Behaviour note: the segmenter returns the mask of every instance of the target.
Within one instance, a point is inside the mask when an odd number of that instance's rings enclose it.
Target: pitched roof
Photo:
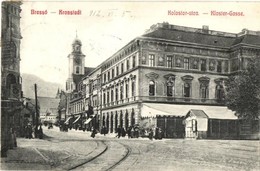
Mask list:
[[[232,46],[240,43],[244,43],[252,45],[256,45],[259,46],[260,44],[260,35],[244,34],[240,35],[231,33],[227,33],[214,31],[209,30],[209,32],[214,32],[214,34],[207,33],[201,32],[201,29],[196,29],[199,31],[195,31],[194,32],[195,28],[191,28],[179,26],[175,26],[173,25],[172,24],[173,28],[162,27],[158,27],[155,29],[149,32],[142,35],[143,38],[153,38],[162,39],[170,41],[176,41],[181,42],[198,44],[205,45],[210,45],[216,47],[223,47],[228,48]]]
[[[84,73],[85,76],[89,74],[90,72],[91,74],[91,70],[92,71],[96,68],[90,67],[84,67],[84,69],[85,75]]]
[[[201,118],[208,118],[207,114],[202,110],[191,109],[188,113],[189,115],[189,113],[196,116],[196,117]]]
[[[231,46],[236,39],[235,37],[226,37],[218,35],[213,35],[205,33],[194,32],[179,30],[175,29],[159,28],[154,31],[143,35],[142,36],[142,37],[146,37],[163,39],[173,41],[178,41],[192,43],[204,45],[210,45],[218,47],[227,47]]]

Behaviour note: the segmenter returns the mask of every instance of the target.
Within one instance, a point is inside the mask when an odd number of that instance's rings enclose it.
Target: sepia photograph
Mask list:
[[[43,170],[146,171],[260,171],[260,166],[260,2],[254,1],[159,1],[87,1],[57,0],[53,1],[27,0],[6,0],[1,2],[1,157],[0,170]]]

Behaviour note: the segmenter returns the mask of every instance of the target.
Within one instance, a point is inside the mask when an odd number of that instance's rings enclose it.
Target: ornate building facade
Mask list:
[[[21,100],[22,94],[22,90],[21,86],[22,80],[20,74],[20,44],[22,38],[20,28],[20,22],[21,2],[17,1],[18,2],[2,2],[2,31],[1,29],[2,37],[1,68],[1,149],[2,155],[10,146],[10,132],[11,128],[16,130],[16,132],[19,136],[22,125],[23,117],[20,112],[21,112],[22,104]]]
[[[219,119],[237,119],[232,111],[225,108],[225,81],[230,74],[233,74],[245,68],[249,58],[260,54],[260,32],[245,29],[240,33],[236,34],[210,30],[206,25],[201,29],[171,25],[167,23],[161,23],[151,26],[149,31],[131,41],[101,64],[88,75],[82,79],[82,83],[87,90],[84,95],[85,100],[94,107],[97,115],[99,126],[106,126],[110,133],[115,132],[118,126],[128,129],[131,126],[138,126],[145,129],[160,126],[164,131],[168,137],[183,137],[180,132],[185,133],[183,123],[184,117],[191,109],[202,110],[208,115],[213,116]],[[166,117],[162,124],[159,118],[162,116],[170,116],[174,119],[168,122]]]

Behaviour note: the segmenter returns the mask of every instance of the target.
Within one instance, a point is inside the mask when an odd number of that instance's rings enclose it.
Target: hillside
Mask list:
[[[38,96],[49,97],[55,97],[57,92],[58,88],[60,89],[64,86],[58,83],[54,83],[45,81],[42,79],[36,76],[35,75],[22,73],[21,75],[22,77],[22,86],[24,97],[33,98],[35,97],[34,90],[34,85],[36,82],[38,91],[37,92]]]

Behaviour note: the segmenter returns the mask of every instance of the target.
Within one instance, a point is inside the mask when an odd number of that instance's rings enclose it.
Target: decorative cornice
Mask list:
[[[156,79],[160,76],[159,75],[153,72],[149,72],[151,73],[145,74],[145,75],[147,78],[152,79]]]

